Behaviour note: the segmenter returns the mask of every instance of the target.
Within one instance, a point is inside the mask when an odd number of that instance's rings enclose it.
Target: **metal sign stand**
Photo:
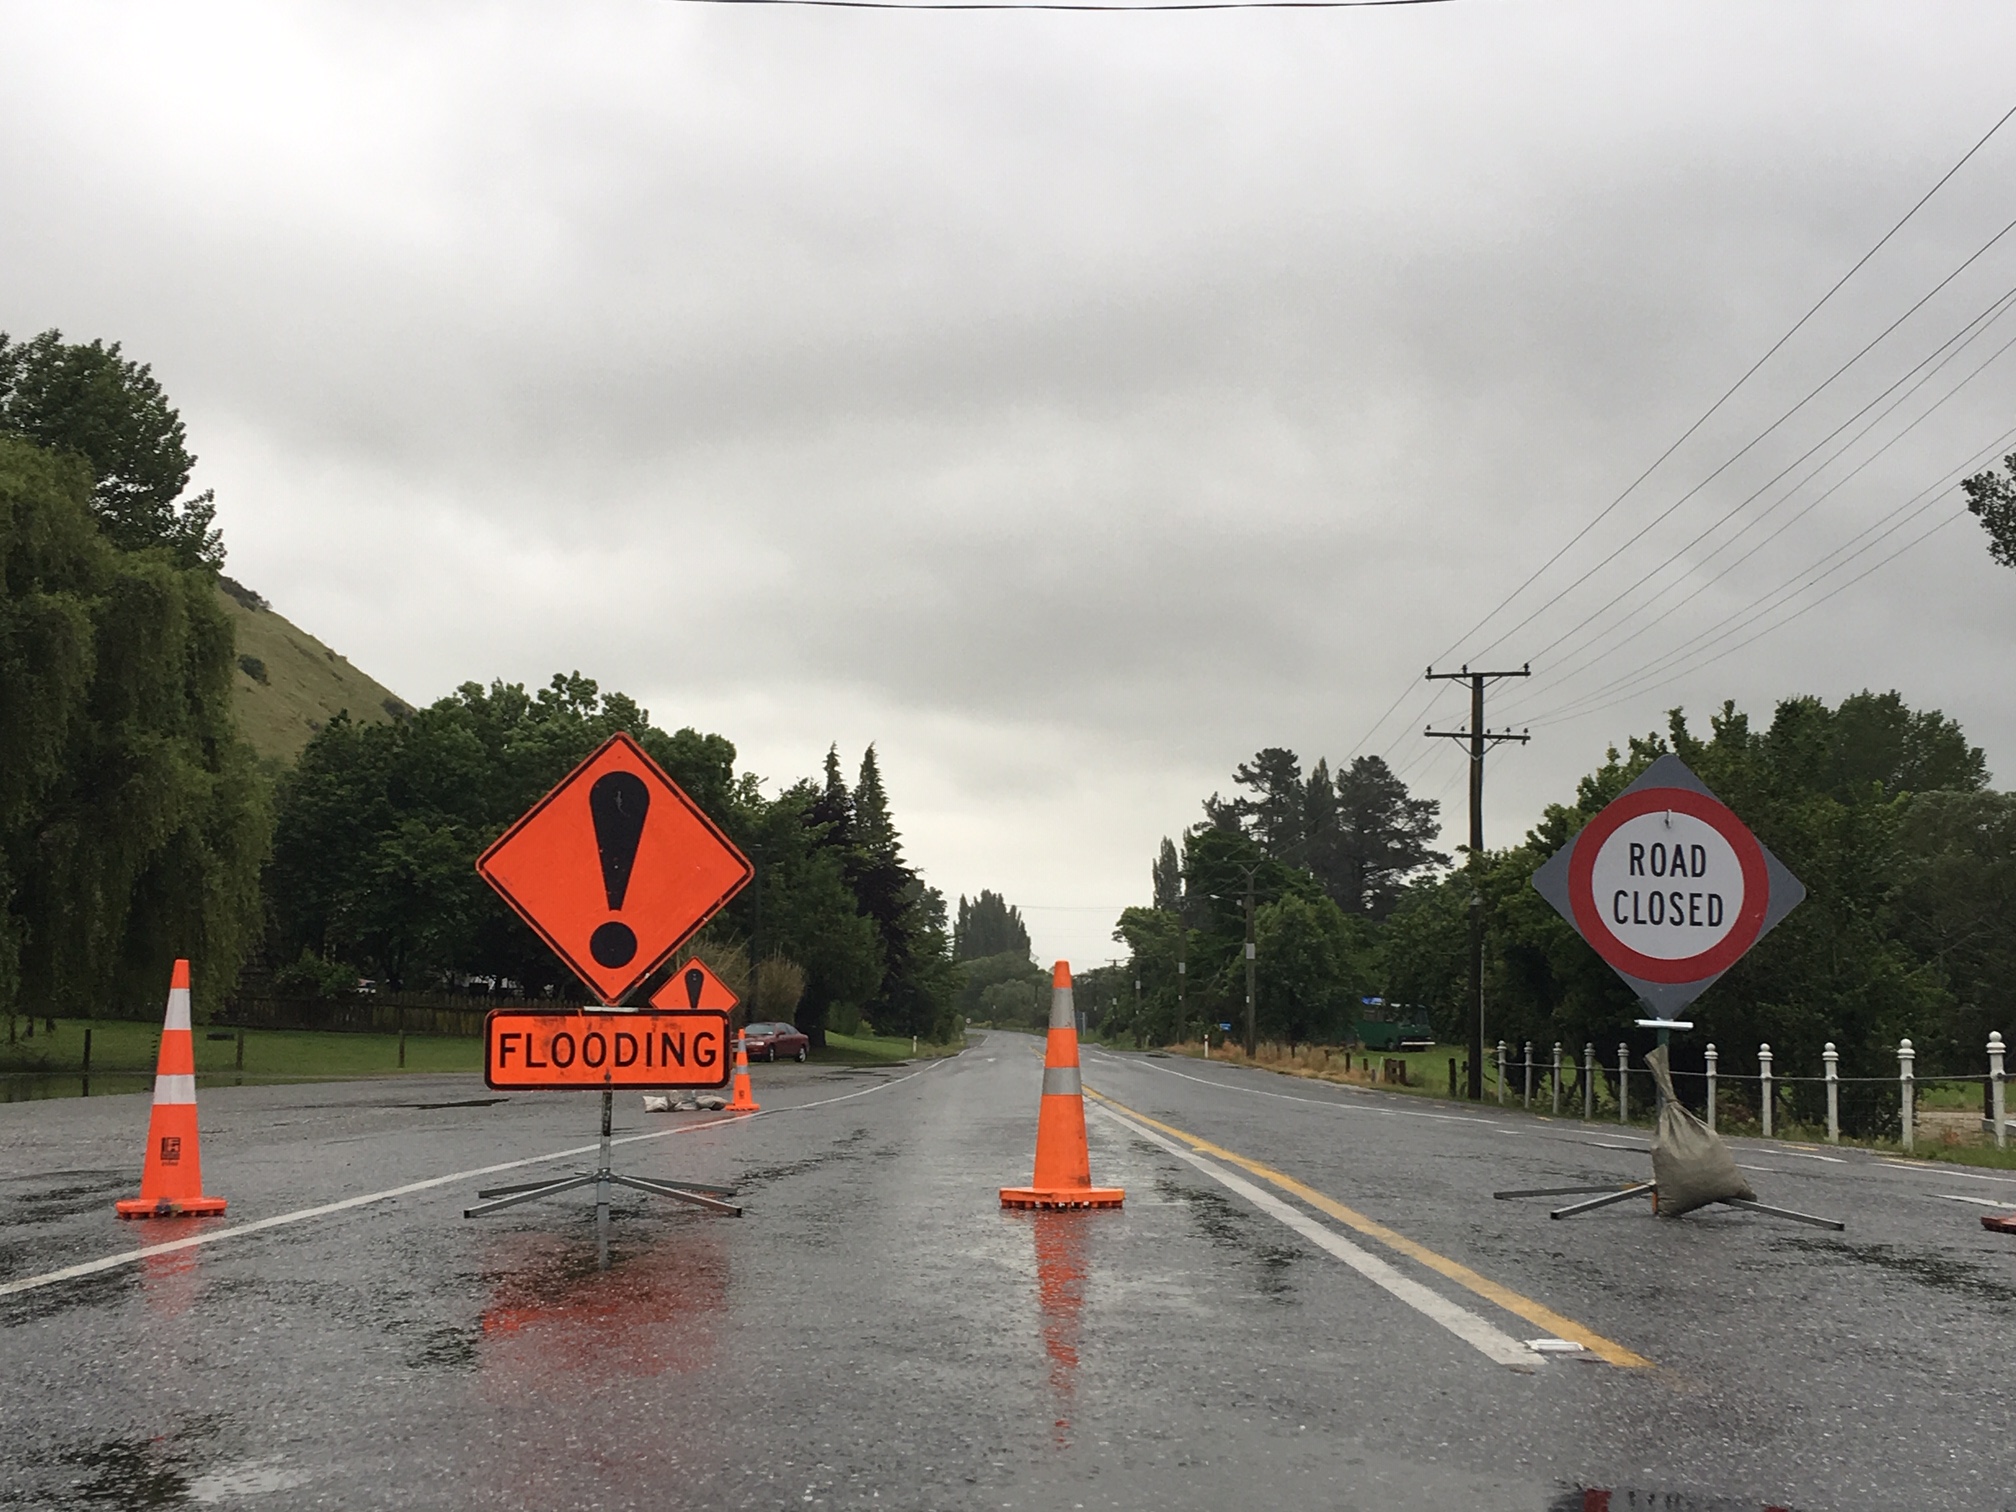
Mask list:
[[[1609,1186],[1583,1186],[1499,1191],[1492,1195],[1498,1200],[1528,1197],[1600,1194],[1592,1199],[1550,1211],[1550,1219],[1564,1219],[1621,1203],[1635,1197],[1649,1195],[1655,1214],[1657,1210],[1657,1187],[1655,1182],[1634,1183],[1620,1189]],[[1719,1198],[1720,1204],[1837,1231],[1845,1231],[1845,1223],[1747,1199]],[[1669,1047],[1671,1031],[1693,1029],[1693,1022],[1661,1017],[1635,1020],[1638,1027],[1657,1030],[1659,1047]],[[1663,1111],[1663,1090],[1658,1094]]]
[[[740,1217],[742,1208],[719,1199],[731,1195],[735,1188],[691,1181],[665,1183],[615,1172],[610,1165],[613,1100],[613,1090],[605,1087],[602,1093],[599,1161],[597,1169],[559,1179],[478,1190],[479,1204],[464,1210],[464,1219],[485,1215],[505,1208],[591,1185],[595,1186],[599,1266],[608,1269],[608,1236],[611,1186],[618,1186],[687,1203],[713,1211]]]
[[[1576,1195],[1591,1193],[1604,1194],[1587,1201],[1552,1210],[1549,1215],[1551,1219],[1564,1219],[1620,1203],[1635,1197],[1650,1195],[1656,1208],[1656,1183],[1647,1182],[1630,1185],[1620,1189],[1610,1186],[1582,1186],[1498,1191],[1493,1193],[1494,1199],[1501,1200],[1530,1197]],[[1836,1231],[1846,1230],[1843,1222],[1746,1199],[1727,1198],[1719,1200],[1722,1205],[1765,1214]]]

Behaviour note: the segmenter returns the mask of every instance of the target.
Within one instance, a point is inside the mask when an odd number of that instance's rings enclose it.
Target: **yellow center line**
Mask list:
[[[1183,1142],[1196,1150],[1242,1169],[1269,1182],[1352,1229],[1424,1265],[1501,1308],[1548,1331],[1552,1336],[1573,1341],[1613,1366],[1648,1369],[1654,1362],[1594,1331],[1359,1212],[1277,1170],[1133,1110],[1088,1086],[1084,1092],[1127,1116]]]

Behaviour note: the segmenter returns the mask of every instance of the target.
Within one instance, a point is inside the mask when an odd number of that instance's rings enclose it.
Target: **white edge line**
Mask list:
[[[2011,1204],[2005,1200],[1998,1200],[1955,1194],[1936,1193],[1931,1195],[1945,1200],[2006,1210]]]
[[[1097,1113],[1191,1165],[1335,1257],[1379,1287],[1472,1346],[1495,1363],[1528,1372],[1535,1368],[1534,1353],[1475,1313],[1447,1299],[1278,1198],[1190,1150],[1102,1104],[1094,1104]]]
[[[1914,1164],[1898,1161],[1880,1159],[1872,1163],[1885,1168],[1945,1179],[1969,1179],[2007,1185],[2016,1183],[2016,1178],[1987,1175],[1959,1169],[1944,1164]]]
[[[428,1178],[403,1185],[114,1254],[36,1275],[0,1283],[0,1298],[108,1271],[149,1257],[241,1237],[463,1181],[598,1151],[599,1142]],[[804,1104],[715,1119],[611,1140],[611,1147],[648,1141],[817,1108],[865,1096],[919,1076],[944,1063],[941,1058],[918,1070],[868,1088]]]

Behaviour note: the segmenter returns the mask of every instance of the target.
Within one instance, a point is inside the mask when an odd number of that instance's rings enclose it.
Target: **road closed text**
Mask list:
[[[603,1013],[540,1013],[497,1011],[486,1018],[486,1084],[499,1089],[656,1088],[715,1088],[727,1085],[732,1067],[727,1013],[703,1010],[675,1012]]]
[[[1641,955],[1658,959],[1690,958],[1715,947],[1729,934],[1742,910],[1746,887],[1742,863],[1727,838],[1698,816],[1662,808],[1640,814],[1622,823],[1602,843],[1591,870],[1591,900],[1609,934]]]

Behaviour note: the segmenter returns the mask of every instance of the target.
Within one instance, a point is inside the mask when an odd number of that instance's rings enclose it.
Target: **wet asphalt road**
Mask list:
[[[580,1158],[440,1186],[0,1297],[0,1506],[1506,1509],[1626,1508],[2016,1508],[2005,1364],[2016,1318],[2016,1249],[1943,1194],[2016,1201],[2016,1179],[1758,1144],[1737,1145],[1764,1200],[1848,1219],[1843,1236],[1722,1210],[1661,1222],[1635,1204],[1552,1224],[1544,1202],[1492,1203],[1493,1188],[1637,1179],[1650,1167],[1640,1135],[1352,1090],[1181,1060],[1085,1052],[1086,1083],[1121,1106],[1295,1178],[1415,1242],[1651,1361],[1643,1370],[1576,1356],[1499,1364],[1225,1183],[1102,1111],[1091,1118],[1095,1178],[1128,1188],[1120,1213],[1004,1214],[995,1189],[1028,1179],[1040,1072],[1036,1039],[995,1034],[954,1060],[868,1071],[757,1067],[758,1119],[652,1115],[619,1098],[617,1136],[678,1132],[618,1147],[619,1170],[738,1183],[747,1216],[722,1219],[641,1196],[618,1197],[611,1270],[597,1271],[591,1199],[583,1192],[465,1222],[475,1187],[575,1167]],[[228,1219],[186,1229],[116,1223],[110,1204],[134,1189],[146,1100],[128,1097],[0,1106],[0,1284],[159,1241],[592,1142],[593,1096],[488,1094],[474,1078],[441,1078],[203,1091],[206,1185],[233,1201]],[[1544,1331],[1423,1262],[1294,1202],[1295,1210],[1518,1341]]]

